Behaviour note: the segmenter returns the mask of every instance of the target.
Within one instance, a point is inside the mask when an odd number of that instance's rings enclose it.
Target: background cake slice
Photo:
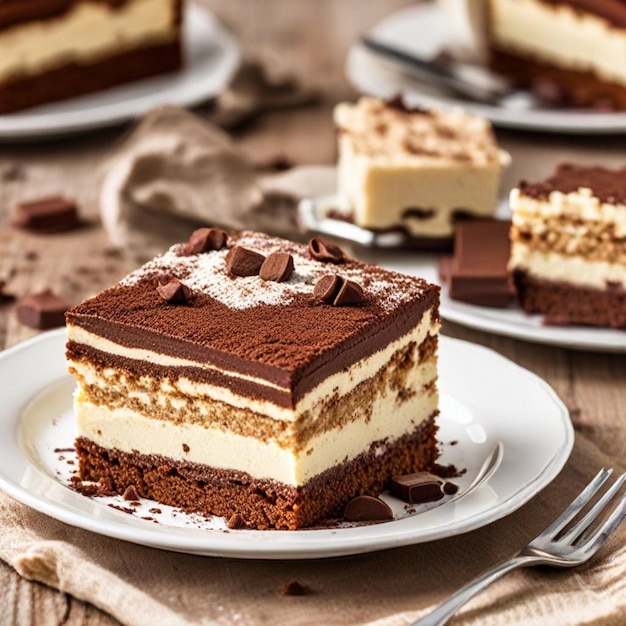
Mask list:
[[[120,493],[133,484],[142,496],[202,513],[228,516],[238,513],[255,528],[300,528],[341,513],[346,503],[357,494],[378,494],[391,476],[432,468],[437,456],[435,417],[438,413],[437,354],[439,288],[423,281],[348,259],[337,246],[316,239],[306,246],[250,232],[236,234],[204,229],[122,280],[120,284],[72,309],[67,315],[69,368],[78,380],[75,402],[80,479],[100,481]]]
[[[626,109],[626,3],[622,0],[489,0],[488,33],[490,64],[493,69],[508,76],[518,83],[534,86],[539,94],[581,105],[590,105]]]
[[[511,194],[512,226],[511,236],[512,242],[510,268],[513,273],[520,303],[526,311],[543,313],[548,324],[579,324],[626,328],[626,167],[617,170],[562,164],[551,178],[537,183],[522,182]]]
[[[339,154],[338,173],[338,192],[350,211],[349,217],[357,225],[378,232],[403,230],[416,246],[435,248],[450,245],[455,221],[458,216],[491,216],[495,212],[501,171],[510,158],[499,150],[489,122],[458,110],[442,111],[406,108],[401,100],[386,102],[365,96],[355,104],[339,104],[335,110],[335,122],[338,129]]]
[[[0,0],[0,113],[7,113],[108,88],[120,84],[178,69],[181,65],[181,17],[184,0]]]

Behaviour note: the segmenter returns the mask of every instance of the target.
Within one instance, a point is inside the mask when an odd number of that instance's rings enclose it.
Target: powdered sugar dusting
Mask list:
[[[324,275],[337,274],[357,282],[363,287],[365,294],[375,300],[382,309],[391,310],[404,303],[419,297],[424,292],[424,284],[421,280],[352,261],[337,265],[315,261],[309,256],[307,246],[249,231],[229,236],[229,246],[239,245],[267,255],[273,252],[289,252],[294,258],[295,271],[290,280],[282,283],[262,280],[259,276],[243,277],[233,277],[228,272],[226,262],[227,249],[190,256],[178,256],[179,244],[172,247],[164,255],[157,257],[129,275],[120,282],[121,286],[133,286],[144,280],[160,275],[168,275],[178,277],[196,293],[201,293],[213,298],[232,309],[245,309],[263,305],[289,305],[297,294],[312,296],[314,285]]]

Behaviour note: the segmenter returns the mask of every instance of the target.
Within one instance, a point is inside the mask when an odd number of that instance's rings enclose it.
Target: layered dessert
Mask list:
[[[577,324],[626,328],[626,167],[617,170],[562,164],[551,178],[537,183],[522,182],[511,194],[512,224],[510,269],[513,273],[520,303],[526,311],[542,313],[549,324]]]
[[[361,227],[377,232],[404,231],[410,243],[423,248],[440,248],[451,245],[455,219],[459,217],[483,217],[492,215],[495,211],[500,177],[503,167],[508,161],[508,155],[499,150],[489,122],[458,110],[442,111],[407,108],[401,99],[387,102],[364,96],[355,104],[340,103],[335,110],[335,122],[338,129],[339,156],[338,169],[338,190],[346,210],[346,217]]]
[[[182,0],[0,0],[0,113],[7,113],[100,90],[131,81],[178,69],[181,65],[181,26]]]
[[[540,95],[581,105],[626,109],[626,3],[622,0],[488,0],[490,10],[487,21],[490,64],[493,69],[508,76],[518,83],[535,87]]]
[[[339,247],[316,238],[307,246],[252,232],[228,233],[215,229],[200,229],[185,244],[176,245],[102,293],[70,310],[67,315],[69,369],[78,380],[75,402],[80,479],[99,482],[121,494],[132,484],[141,496],[208,515],[241,516],[250,528],[298,529],[341,514],[348,500],[360,494],[378,495],[392,476],[432,468],[438,455],[435,418],[438,412],[437,359],[439,288],[420,279],[387,271],[348,258]]]

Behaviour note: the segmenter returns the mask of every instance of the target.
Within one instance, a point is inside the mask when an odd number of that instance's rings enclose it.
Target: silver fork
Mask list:
[[[543,564],[558,567],[573,567],[583,564],[595,555],[626,515],[626,492],[609,508],[609,504],[626,483],[626,473],[621,475],[615,482],[583,517],[566,530],[577,515],[594,497],[612,473],[612,469],[607,470],[603,468],[555,521],[534,539],[513,558],[488,570],[455,593],[429,614],[411,624],[411,626],[434,626],[444,624],[468,601],[477,593],[505,574],[517,568]],[[595,529],[590,528],[605,510],[609,511],[604,522]]]

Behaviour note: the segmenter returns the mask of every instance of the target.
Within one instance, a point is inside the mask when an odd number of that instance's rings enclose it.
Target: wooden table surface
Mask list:
[[[126,131],[120,128],[53,142],[0,146],[0,280],[8,277],[10,290],[18,295],[49,286],[75,303],[118,280],[125,272],[124,261],[109,252],[105,237],[97,219],[97,193],[102,160]],[[346,51],[357,36],[395,7],[408,5],[410,0],[290,0],[208,0],[208,4],[238,33],[250,58],[276,59],[308,85],[318,88],[323,96],[319,104],[287,112],[266,113],[235,134],[239,146],[252,160],[260,162],[281,154],[295,163],[332,163],[335,157],[334,134],[330,114],[334,102],[355,96],[344,77],[343,67]],[[619,414],[626,405],[626,355],[596,354],[532,344],[445,324],[444,333],[488,345],[549,381],[568,406],[577,431],[591,439],[607,453],[623,459],[626,455]],[[500,142],[513,154],[514,164],[504,180],[506,189],[523,177],[544,176],[556,162],[568,159],[609,164],[626,161],[623,138],[573,138],[506,132],[499,132]],[[0,561],[0,624],[111,624],[116,622],[94,607],[39,584],[26,581]],[[36,236],[9,227],[10,213],[16,201],[59,192],[78,199],[88,223],[81,229],[64,235]],[[0,347],[9,347],[37,333],[19,324],[10,305],[0,305]]]

